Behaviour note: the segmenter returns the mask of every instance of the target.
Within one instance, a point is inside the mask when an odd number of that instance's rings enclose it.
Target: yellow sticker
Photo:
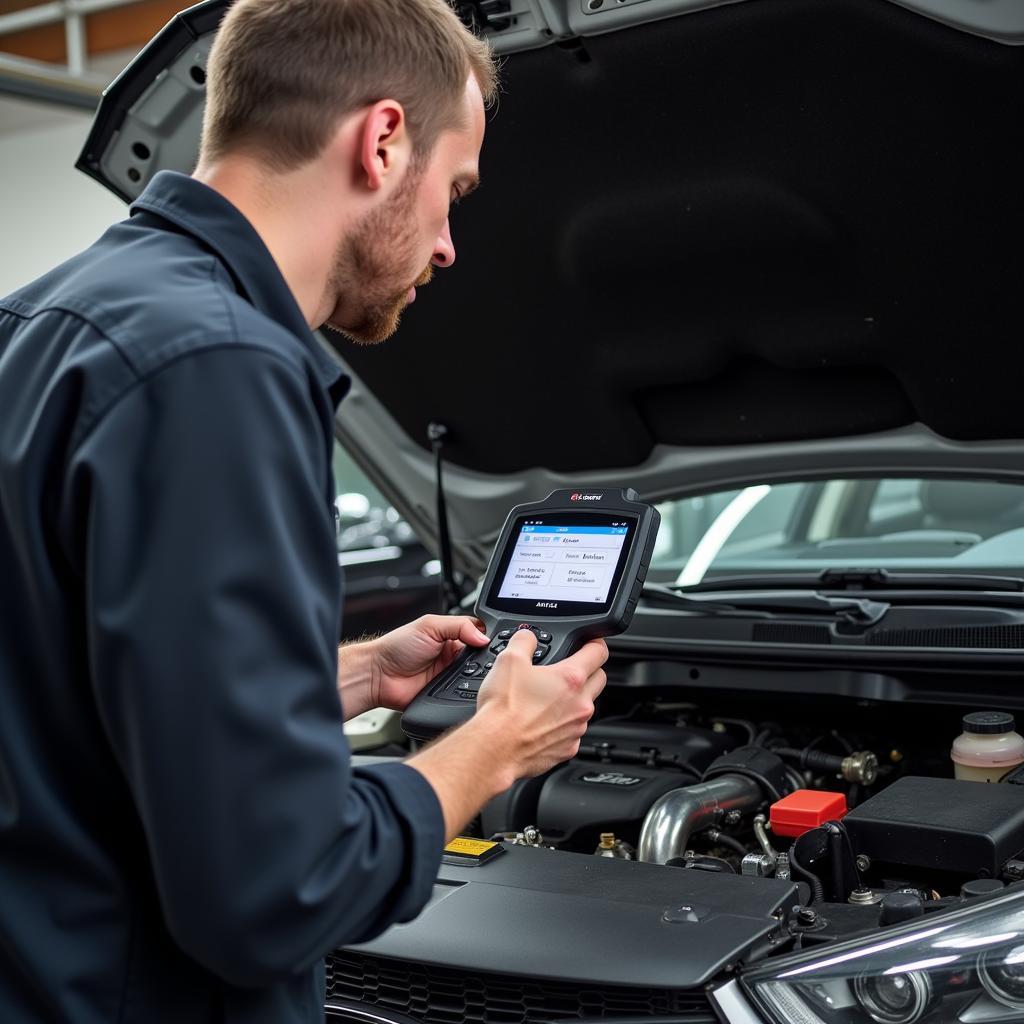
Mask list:
[[[457,837],[448,844],[444,849],[446,853],[457,854],[469,856],[480,856],[498,845],[497,843],[464,837]]]

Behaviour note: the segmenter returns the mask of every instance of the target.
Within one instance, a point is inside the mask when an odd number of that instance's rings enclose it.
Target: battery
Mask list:
[[[770,822],[772,832],[780,836],[796,838],[830,820],[837,820],[843,818],[847,812],[846,796],[842,793],[802,789],[795,791],[772,805],[770,809]]]

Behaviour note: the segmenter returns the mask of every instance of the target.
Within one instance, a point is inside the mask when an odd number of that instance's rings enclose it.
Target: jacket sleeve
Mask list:
[[[231,983],[257,986],[306,967],[337,945],[368,940],[392,923],[412,919],[427,902],[440,860],[444,823],[434,791],[418,772],[402,764],[352,771],[335,681],[340,587],[328,493],[329,439],[302,371],[272,352],[235,345],[186,356],[139,383],[104,415],[71,458],[68,491],[81,511],[84,595],[91,677],[99,714],[133,795],[146,837],[161,904],[171,934],[188,954]]]

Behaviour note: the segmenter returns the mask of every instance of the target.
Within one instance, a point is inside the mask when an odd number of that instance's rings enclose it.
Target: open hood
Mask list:
[[[466,569],[478,569],[509,506],[568,484],[636,486],[647,498],[815,475],[909,473],[1014,478],[1024,474],[1023,350],[1021,326],[1024,147],[1024,6],[1012,0],[748,0],[731,4],[670,0],[481,0],[455,5],[505,53],[503,96],[488,128],[481,164],[484,188],[451,217],[459,263],[422,291],[395,338],[378,347],[345,346],[341,354],[355,381],[339,417],[339,432],[362,466],[422,532],[435,528],[428,424],[443,423],[452,531]],[[78,166],[128,199],[161,167],[189,170],[195,161],[209,41],[227,2],[211,0],[177,17],[108,90]]]

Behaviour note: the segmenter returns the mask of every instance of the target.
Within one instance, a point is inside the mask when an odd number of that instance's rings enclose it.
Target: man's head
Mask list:
[[[338,230],[312,319],[321,318],[360,341],[376,342],[392,334],[415,285],[427,282],[434,266],[450,266],[455,257],[447,222],[449,204],[475,186],[485,107],[496,93],[496,68],[488,46],[465,28],[445,0],[237,0],[224,19],[210,57],[201,162],[207,168],[239,157],[264,169],[269,179],[300,184],[310,203],[318,203],[317,222],[294,226],[312,240],[329,234],[316,228],[336,223]]]

